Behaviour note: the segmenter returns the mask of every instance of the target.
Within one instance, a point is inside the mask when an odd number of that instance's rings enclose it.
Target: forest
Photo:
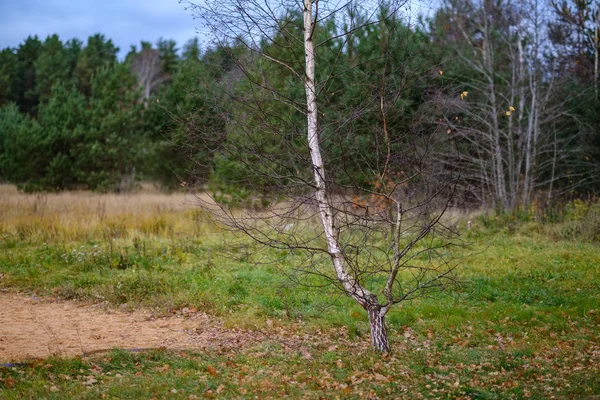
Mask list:
[[[365,97],[376,99],[381,81],[387,85],[388,129],[398,144],[411,135],[446,135],[446,142],[431,152],[442,174],[450,166],[461,169],[466,204],[508,211],[527,210],[533,204],[549,206],[553,200],[594,195],[598,189],[600,150],[600,102],[598,92],[598,13],[586,2],[550,2],[550,8],[539,2],[474,3],[462,1],[447,1],[430,18],[398,19],[394,28],[382,24],[369,26],[349,40],[342,35],[318,50],[317,76],[325,76],[335,69],[352,71],[341,79],[331,78],[317,96],[326,106],[320,124],[339,123],[341,116],[362,108]],[[221,85],[235,86],[239,97],[252,93],[252,76],[236,60],[252,58],[253,50],[235,41],[201,44],[197,37],[182,45],[167,39],[132,47],[121,60],[111,39],[96,33],[83,42],[77,39],[28,37],[16,48],[4,48],[0,54],[0,179],[27,191],[53,191],[84,189],[106,192],[132,191],[141,180],[154,182],[166,191],[188,184],[207,185],[220,193],[232,193],[237,200],[247,201],[254,191],[245,167],[229,155],[226,143],[235,141],[234,119],[241,118],[221,90]],[[365,143],[368,127],[381,125],[381,115],[366,112],[354,121],[344,157],[371,160],[378,149]],[[270,76],[272,87],[284,88],[290,102],[303,98],[302,85],[282,73]],[[337,36],[335,23],[321,28],[321,36]],[[374,179],[357,170],[355,178],[372,187]],[[286,154],[280,143],[272,142],[266,152]],[[280,58],[292,57],[293,47],[277,49]],[[355,54],[368,53],[369,62],[357,62]],[[300,16],[291,13],[287,17],[291,23]],[[334,49],[346,46],[336,57]],[[250,126],[253,118],[244,116]]]

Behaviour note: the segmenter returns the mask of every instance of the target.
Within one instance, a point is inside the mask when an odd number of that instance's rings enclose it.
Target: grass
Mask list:
[[[368,326],[363,310],[332,290],[315,290],[292,285],[281,272],[290,265],[256,265],[250,260],[255,248],[227,232],[220,231],[195,209],[191,197],[150,193],[127,195],[93,195],[86,193],[24,195],[7,186],[0,188],[0,269],[3,287],[42,295],[104,303],[107,307],[150,308],[164,315],[190,305],[223,320],[228,327],[257,329],[266,333],[263,345],[226,348],[211,353],[156,351],[132,354],[120,350],[85,358],[39,360],[21,368],[0,368],[0,398],[283,398],[457,398],[482,399],[527,398],[594,398],[600,396],[600,255],[597,242],[561,235],[567,225],[538,225],[532,222],[504,229],[475,220],[467,238],[474,243],[460,270],[466,284],[458,291],[437,294],[402,305],[387,316],[394,354],[383,358],[370,351]]]

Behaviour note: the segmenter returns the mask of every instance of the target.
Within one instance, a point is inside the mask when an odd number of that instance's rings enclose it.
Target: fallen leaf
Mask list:
[[[302,354],[303,358],[309,360],[313,358],[309,351],[304,347],[303,346],[300,350],[301,354]]]
[[[387,377],[383,375],[378,373],[374,373],[375,380],[380,382],[384,382],[388,381],[388,379]]]
[[[163,366],[157,367],[155,369],[156,371],[161,372],[166,372],[170,370],[170,365],[168,364],[164,364]]]
[[[92,375],[88,376],[86,382],[85,380],[84,385],[92,385],[98,382],[98,380],[93,377],[94,376],[90,376]]]

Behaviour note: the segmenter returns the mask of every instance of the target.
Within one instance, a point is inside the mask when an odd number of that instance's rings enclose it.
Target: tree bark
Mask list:
[[[376,351],[384,353],[390,353],[390,348],[387,331],[385,323],[385,310],[378,306],[373,306],[368,308],[367,309],[370,326],[371,339],[373,347]]]

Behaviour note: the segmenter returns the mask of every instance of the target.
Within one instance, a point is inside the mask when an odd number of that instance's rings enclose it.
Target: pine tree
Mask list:
[[[69,59],[68,54],[62,42],[57,35],[52,35],[46,39],[41,50],[38,58],[35,63],[36,79],[36,90],[41,102],[48,101],[51,96],[51,90],[54,85],[60,82],[64,83],[69,80]]]

